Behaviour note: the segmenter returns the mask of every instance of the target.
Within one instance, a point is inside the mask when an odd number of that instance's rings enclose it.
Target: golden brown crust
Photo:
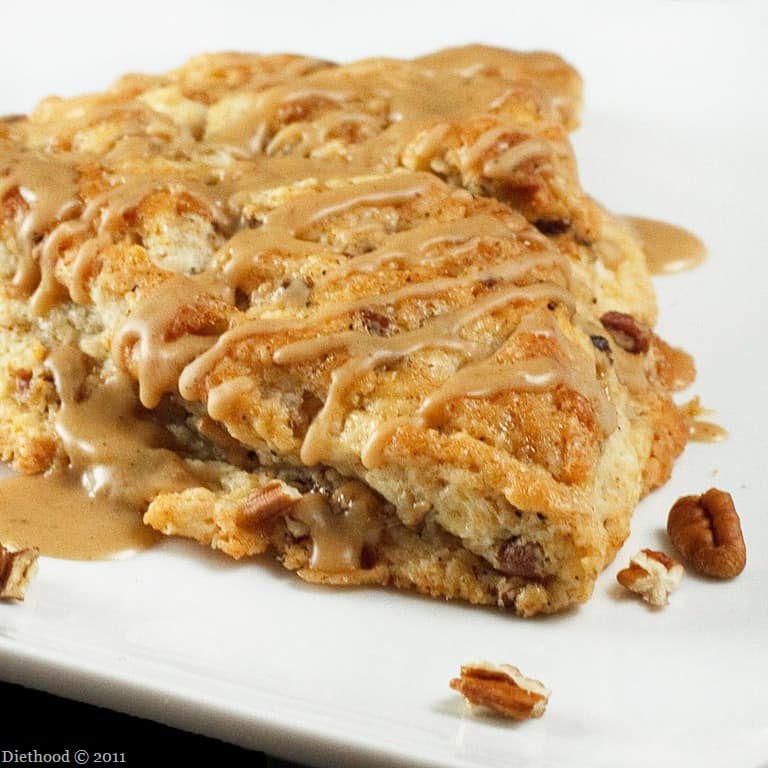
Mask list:
[[[663,485],[669,478],[675,461],[687,444],[689,431],[687,422],[674,402],[668,398],[657,398],[651,416],[653,427],[651,450],[646,462],[643,474],[643,495]]]
[[[6,126],[0,139],[0,267],[5,295],[2,320],[0,436],[3,457],[28,472],[68,461],[53,425],[60,403],[44,358],[59,344],[80,347],[104,379],[116,365],[137,380],[142,403],[173,430],[196,459],[225,459],[229,467],[219,486],[158,494],[145,519],[164,533],[188,536],[237,557],[274,550],[287,566],[312,582],[392,584],[478,603],[508,605],[525,616],[587,600],[596,577],[628,534],[629,518],[640,494],[664,481],[686,440],[685,424],[669,394],[681,382],[684,358],[652,334],[631,355],[598,322],[607,312],[632,317],[645,328],[655,320],[655,304],[642,254],[630,231],[589,199],[580,188],[567,133],[578,117],[579,76],[557,57],[472,46],[411,61],[374,60],[339,66],[300,57],[226,54],[198,58],[164,76],[126,76],[105,94],[44,102],[26,119]],[[301,485],[332,469],[331,494],[354,476],[379,495],[385,534],[376,532],[375,558],[342,571],[314,568],[313,538],[261,494],[269,483],[283,483],[288,498],[307,493]],[[256,507],[279,520],[274,528],[243,525]]]
[[[364,585],[392,586],[414,590],[432,597],[467,601],[474,604],[513,608],[522,616],[559,611],[584,597],[572,584],[570,589],[548,590],[540,583],[500,573],[481,558],[466,550],[456,538],[451,536],[433,522],[426,521],[416,530],[405,525],[393,515],[388,518],[385,535],[377,549],[376,561],[367,567],[335,573],[318,571],[310,568],[311,540],[306,537],[295,538],[281,521],[268,529],[236,524],[242,517],[246,496],[240,490],[223,499],[208,491],[195,489],[178,494],[160,496],[150,506],[144,521],[166,535],[182,535],[223,552],[236,559],[261,554],[271,548],[286,568],[296,571],[308,583],[341,586]],[[259,482],[274,483],[266,473]]]

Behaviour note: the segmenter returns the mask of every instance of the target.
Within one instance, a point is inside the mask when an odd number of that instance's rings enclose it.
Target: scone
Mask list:
[[[578,75],[557,57],[470,46],[409,61],[376,59],[340,66],[299,57],[225,54],[198,58],[165,76],[128,76],[102,95],[43,102],[29,117],[0,123],[0,267],[4,278],[1,340],[0,443],[3,457],[25,472],[76,472],[89,492],[127,500],[149,525],[167,534],[191,537],[238,558],[270,551],[305,580],[329,584],[395,584],[436,596],[511,607],[521,615],[556,611],[589,598],[596,578],[628,535],[630,515],[642,493],[665,481],[686,439],[686,425],[669,394],[693,376],[691,360],[652,334],[656,304],[642,252],[629,230],[581,191],[567,133],[577,123],[581,94]]]

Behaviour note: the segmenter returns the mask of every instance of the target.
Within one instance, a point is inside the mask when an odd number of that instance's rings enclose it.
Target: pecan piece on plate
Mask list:
[[[539,681],[524,677],[517,668],[511,665],[495,665],[484,662],[472,662],[461,667],[461,676],[450,681],[450,687],[462,694],[470,704],[487,707],[499,714],[517,720],[524,720],[541,716],[545,711],[550,693]]]
[[[726,579],[736,577],[746,566],[746,549],[739,518],[732,498],[729,493],[714,488],[701,495],[681,497],[671,508],[667,523],[667,530],[673,544],[697,572],[709,576]]]
[[[622,586],[629,590],[638,594],[649,604],[656,607],[663,607],[669,603],[669,594],[678,587],[684,573],[682,565],[664,553],[648,549],[644,549],[631,559],[629,567],[622,570],[617,574],[617,579]]]
[[[26,588],[36,572],[39,550],[33,547],[19,548],[18,549],[0,544],[0,599],[8,599],[23,600]]]

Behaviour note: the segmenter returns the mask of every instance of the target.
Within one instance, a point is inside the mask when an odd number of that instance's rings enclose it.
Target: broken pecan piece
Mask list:
[[[21,548],[17,549],[0,544],[0,599],[10,599],[23,600],[26,587],[33,577],[36,571],[39,549],[32,547]]]
[[[362,324],[366,331],[374,335],[381,336],[385,336],[390,335],[391,331],[390,326],[390,319],[385,315],[376,311],[364,308],[360,310],[360,315]]]
[[[629,590],[638,594],[649,604],[656,607],[663,607],[669,603],[669,594],[676,589],[679,585],[684,573],[682,565],[664,553],[648,549],[644,549],[631,559],[629,567],[618,572],[617,579],[620,584]]]
[[[524,720],[541,716],[545,711],[550,693],[539,681],[524,677],[517,668],[511,665],[495,665],[484,662],[472,662],[461,667],[461,676],[450,681],[450,687],[462,694],[470,704],[488,707],[498,713],[516,720]]]
[[[541,218],[543,219],[538,219],[533,222],[534,226],[542,233],[546,235],[558,235],[567,232],[571,227],[571,222],[566,219],[551,219]]]
[[[602,324],[610,333],[617,345],[626,351],[635,354],[644,353],[648,351],[652,336],[650,328],[636,319],[632,315],[615,311],[608,311],[600,319]]]
[[[498,569],[508,575],[538,580],[543,579],[546,575],[543,562],[543,550],[537,542],[522,542],[518,536],[513,536],[500,545],[497,553]]]
[[[729,493],[713,488],[702,495],[681,497],[671,508],[667,523],[667,530],[673,544],[698,573],[723,579],[732,578],[741,573],[746,564],[746,549],[738,515],[732,498]]]

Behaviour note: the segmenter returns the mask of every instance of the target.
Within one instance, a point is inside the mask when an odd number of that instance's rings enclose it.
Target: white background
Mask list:
[[[525,622],[499,612],[433,602],[397,592],[315,590],[274,566],[232,563],[183,542],[170,542],[133,560],[84,565],[45,559],[25,604],[0,606],[0,677],[130,711],[320,765],[415,764],[434,766],[585,766],[679,766],[749,768],[768,765],[768,460],[767,378],[768,188],[768,5],[706,2],[580,4],[463,2],[158,2],[151,3],[17,2],[0,4],[0,113],[23,112],[48,93],[67,95],[102,88],[124,71],[155,71],[176,66],[188,56],[206,50],[296,51],[341,60],[374,55],[411,55],[469,41],[558,51],[576,65],[587,82],[583,126],[574,138],[585,188],[616,211],[655,216],[688,226],[711,248],[708,264],[694,272],[658,280],[662,334],[695,354],[700,376],[692,389],[731,432],[727,442],[689,446],[670,483],[643,502],[636,515],[631,539],[597,585],[593,601],[568,615]],[[689,575],[667,609],[655,613],[617,591],[614,573],[642,546],[666,547],[663,529],[667,509],[679,494],[704,491],[713,484],[732,491],[741,515],[749,553],[748,569],[732,583],[715,584]],[[520,725],[470,718],[446,685],[462,661],[477,657],[513,663],[554,690],[544,719]]]

